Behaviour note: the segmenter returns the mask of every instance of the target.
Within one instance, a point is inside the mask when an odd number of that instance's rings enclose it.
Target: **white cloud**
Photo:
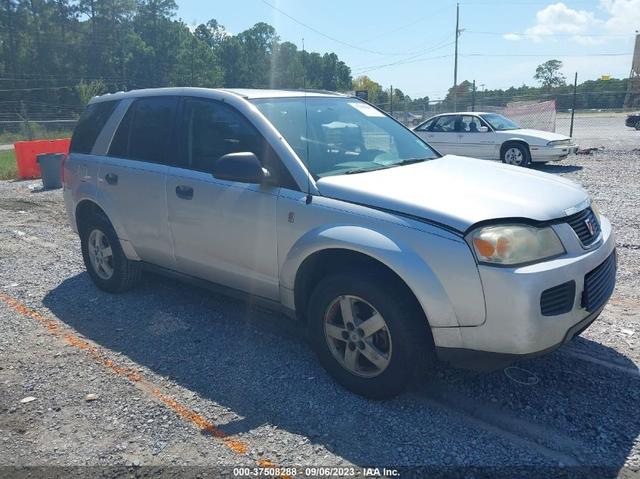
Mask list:
[[[600,7],[611,17],[605,21],[605,28],[609,33],[620,34],[633,34],[636,29],[640,28],[640,0],[600,0]]]
[[[525,38],[538,42],[546,40],[556,41],[561,37],[581,45],[590,46],[604,43],[621,35],[633,35],[640,25],[640,0],[600,0],[598,17],[594,11],[573,9],[562,2],[553,3],[538,11],[536,15],[536,23],[525,30],[524,35],[520,34],[508,33],[502,36],[505,40],[516,41]]]
[[[512,41],[518,41],[522,39],[522,36],[514,33],[506,33],[508,34],[504,34],[503,37],[505,40]]]
[[[552,37],[556,34],[574,34],[569,38],[582,44],[586,44],[589,38],[588,34],[599,27],[603,22],[595,17],[594,13],[586,10],[577,10],[570,8],[560,1],[559,3],[551,4],[536,13],[536,24],[525,31],[526,34],[535,41],[541,41],[546,38]]]

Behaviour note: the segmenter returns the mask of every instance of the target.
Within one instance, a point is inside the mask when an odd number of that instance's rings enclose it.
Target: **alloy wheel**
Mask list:
[[[389,365],[392,353],[392,344],[389,329],[382,315],[368,302],[356,296],[346,295],[336,298],[327,308],[324,319],[324,326],[325,338],[331,352],[340,365],[351,373],[362,377],[371,378],[380,375]]]
[[[523,163],[524,157],[523,153],[520,149],[515,147],[510,147],[505,153],[505,157],[506,163],[514,165],[519,166]]]
[[[96,274],[103,280],[108,280],[114,275],[114,260],[112,248],[106,235],[100,229],[95,229],[91,231],[88,240],[88,252],[91,263]]]

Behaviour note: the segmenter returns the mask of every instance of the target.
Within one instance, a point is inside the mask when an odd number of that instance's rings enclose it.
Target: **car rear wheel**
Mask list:
[[[423,364],[432,348],[432,341],[427,323],[423,315],[415,306],[415,301],[402,289],[383,281],[374,281],[367,276],[354,273],[343,273],[324,278],[315,289],[309,302],[309,317],[312,342],[321,363],[337,382],[352,392],[375,399],[392,397],[402,392],[410,382],[418,365]]]
[[[528,149],[524,145],[520,144],[510,144],[503,148],[501,159],[503,163],[510,164],[516,166],[521,166],[525,167],[529,165],[530,161],[530,155]]]
[[[81,228],[81,248],[86,269],[93,281],[99,288],[112,293],[122,292],[132,288],[137,284],[141,276],[141,268],[139,262],[129,261],[122,250],[115,231],[109,221],[101,215],[96,215],[89,218]]]

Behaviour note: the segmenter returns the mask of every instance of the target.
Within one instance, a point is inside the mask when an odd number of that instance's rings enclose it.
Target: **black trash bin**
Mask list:
[[[43,189],[47,190],[54,189],[58,189],[62,187],[61,176],[61,167],[64,156],[64,154],[41,154],[37,156],[37,162],[40,167],[43,185]]]

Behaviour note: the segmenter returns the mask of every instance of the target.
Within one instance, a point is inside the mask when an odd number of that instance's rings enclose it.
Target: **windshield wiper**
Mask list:
[[[395,165],[385,165],[383,166],[371,168],[356,168],[345,171],[343,174],[355,174],[373,171],[375,171],[388,168]]]
[[[387,165],[382,165],[378,167],[374,168],[358,168],[345,171],[343,174],[355,174],[378,170],[391,168],[399,166],[403,166],[415,163],[423,162],[428,160],[432,158],[409,158],[396,163],[392,163]]]
[[[393,164],[392,166],[403,166],[407,165],[426,161],[432,158],[409,158]]]

